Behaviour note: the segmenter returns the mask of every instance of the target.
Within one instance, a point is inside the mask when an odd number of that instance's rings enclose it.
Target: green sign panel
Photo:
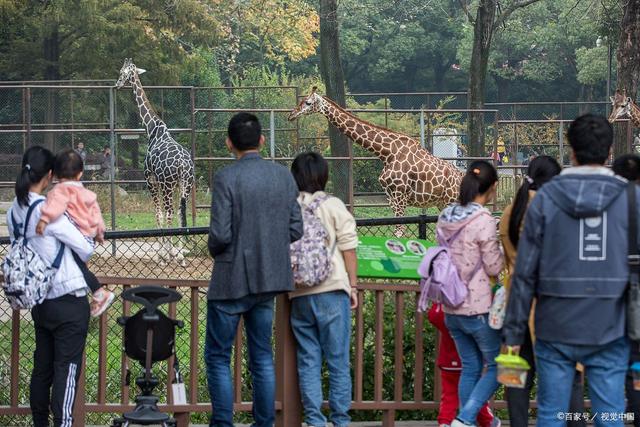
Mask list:
[[[389,237],[382,237],[360,236],[357,250],[358,262],[358,277],[367,278],[420,279],[417,269],[428,247],[435,246],[435,243],[424,240]]]

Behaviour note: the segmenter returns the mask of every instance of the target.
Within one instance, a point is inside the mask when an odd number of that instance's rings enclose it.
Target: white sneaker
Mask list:
[[[93,317],[98,317],[104,313],[114,300],[115,294],[108,290],[101,288],[97,292],[92,295],[92,300],[90,304],[90,315]]]
[[[454,419],[450,427],[476,427],[475,425],[471,424],[466,424],[457,419]]]
[[[493,427],[500,427],[502,426],[501,421],[499,418],[494,415],[494,417],[490,426]]]

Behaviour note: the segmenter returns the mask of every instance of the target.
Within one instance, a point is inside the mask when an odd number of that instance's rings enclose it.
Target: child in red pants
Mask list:
[[[447,427],[456,417],[459,404],[458,393],[458,385],[461,373],[462,365],[456,348],[455,343],[445,325],[444,314],[441,304],[433,303],[428,313],[428,319],[440,332],[439,352],[437,356],[437,365],[440,369],[441,375],[442,393],[437,421],[441,427]],[[495,417],[486,403],[478,413],[477,422],[479,427],[499,427],[501,424],[499,419]]]

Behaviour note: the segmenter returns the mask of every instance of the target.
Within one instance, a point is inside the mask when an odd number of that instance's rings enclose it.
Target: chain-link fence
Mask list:
[[[143,175],[143,163],[148,141],[130,88],[116,89],[106,82],[55,84],[49,83],[0,84],[0,152],[4,167],[0,169],[0,201],[11,201],[13,184],[25,148],[33,143],[45,145],[55,151],[84,144],[86,155],[85,181],[98,195],[108,225],[113,229],[145,229],[155,227],[155,219]],[[177,141],[191,152],[195,160],[196,185],[190,205],[190,226],[202,226],[208,224],[209,191],[213,174],[232,160],[224,143],[228,119],[239,110],[254,111],[261,121],[268,142],[262,155],[287,166],[298,153],[308,150],[319,151],[330,159],[331,171],[329,190],[344,199],[358,218],[392,216],[378,178],[384,164],[376,157],[355,143],[344,155],[333,155],[327,136],[327,120],[320,115],[305,116],[293,122],[287,120],[288,113],[305,93],[295,86],[227,87],[197,88],[193,87],[145,86],[146,95]],[[486,157],[494,159],[506,175],[511,175],[503,190],[509,191],[516,186],[522,165],[526,165],[530,157],[537,154],[549,154],[567,163],[565,133],[568,120],[587,111],[606,113],[608,104],[602,102],[582,103],[489,103],[484,113]],[[421,93],[357,93],[350,96],[362,107],[351,110],[360,118],[412,136],[436,156],[449,159],[460,168],[466,167],[468,110],[466,93],[425,92]],[[409,209],[408,216],[425,212],[419,209]],[[111,158],[104,157],[104,149],[111,148]],[[512,193],[502,193],[502,199],[508,200]]]

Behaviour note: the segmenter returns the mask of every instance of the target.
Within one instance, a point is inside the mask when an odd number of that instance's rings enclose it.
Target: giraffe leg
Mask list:
[[[164,204],[164,209],[167,216],[167,227],[172,229],[173,225],[174,205],[174,186],[165,186],[162,199]],[[171,237],[167,238],[166,251],[166,260],[169,261],[175,260],[182,266],[186,266],[183,253],[183,249],[179,246],[178,247],[174,246]]]
[[[157,183],[149,183],[148,187],[152,197],[153,203],[155,208],[155,212],[156,226],[160,229],[162,229],[164,225],[164,218],[160,194],[160,189]]]
[[[390,204],[394,212],[394,217],[399,218],[404,217],[406,209],[408,203],[406,194],[401,192],[393,192],[389,197]],[[395,236],[400,238],[404,236],[406,231],[406,225],[396,225],[394,233]]]
[[[187,201],[193,188],[194,182],[194,178],[192,168],[185,168],[186,172],[183,172],[181,179],[180,192],[180,215],[181,227],[187,227],[187,222],[186,213],[187,207]],[[188,238],[187,236],[179,236],[177,239],[177,259],[182,267],[186,267],[186,260],[184,255],[186,251],[185,248],[187,246]]]

